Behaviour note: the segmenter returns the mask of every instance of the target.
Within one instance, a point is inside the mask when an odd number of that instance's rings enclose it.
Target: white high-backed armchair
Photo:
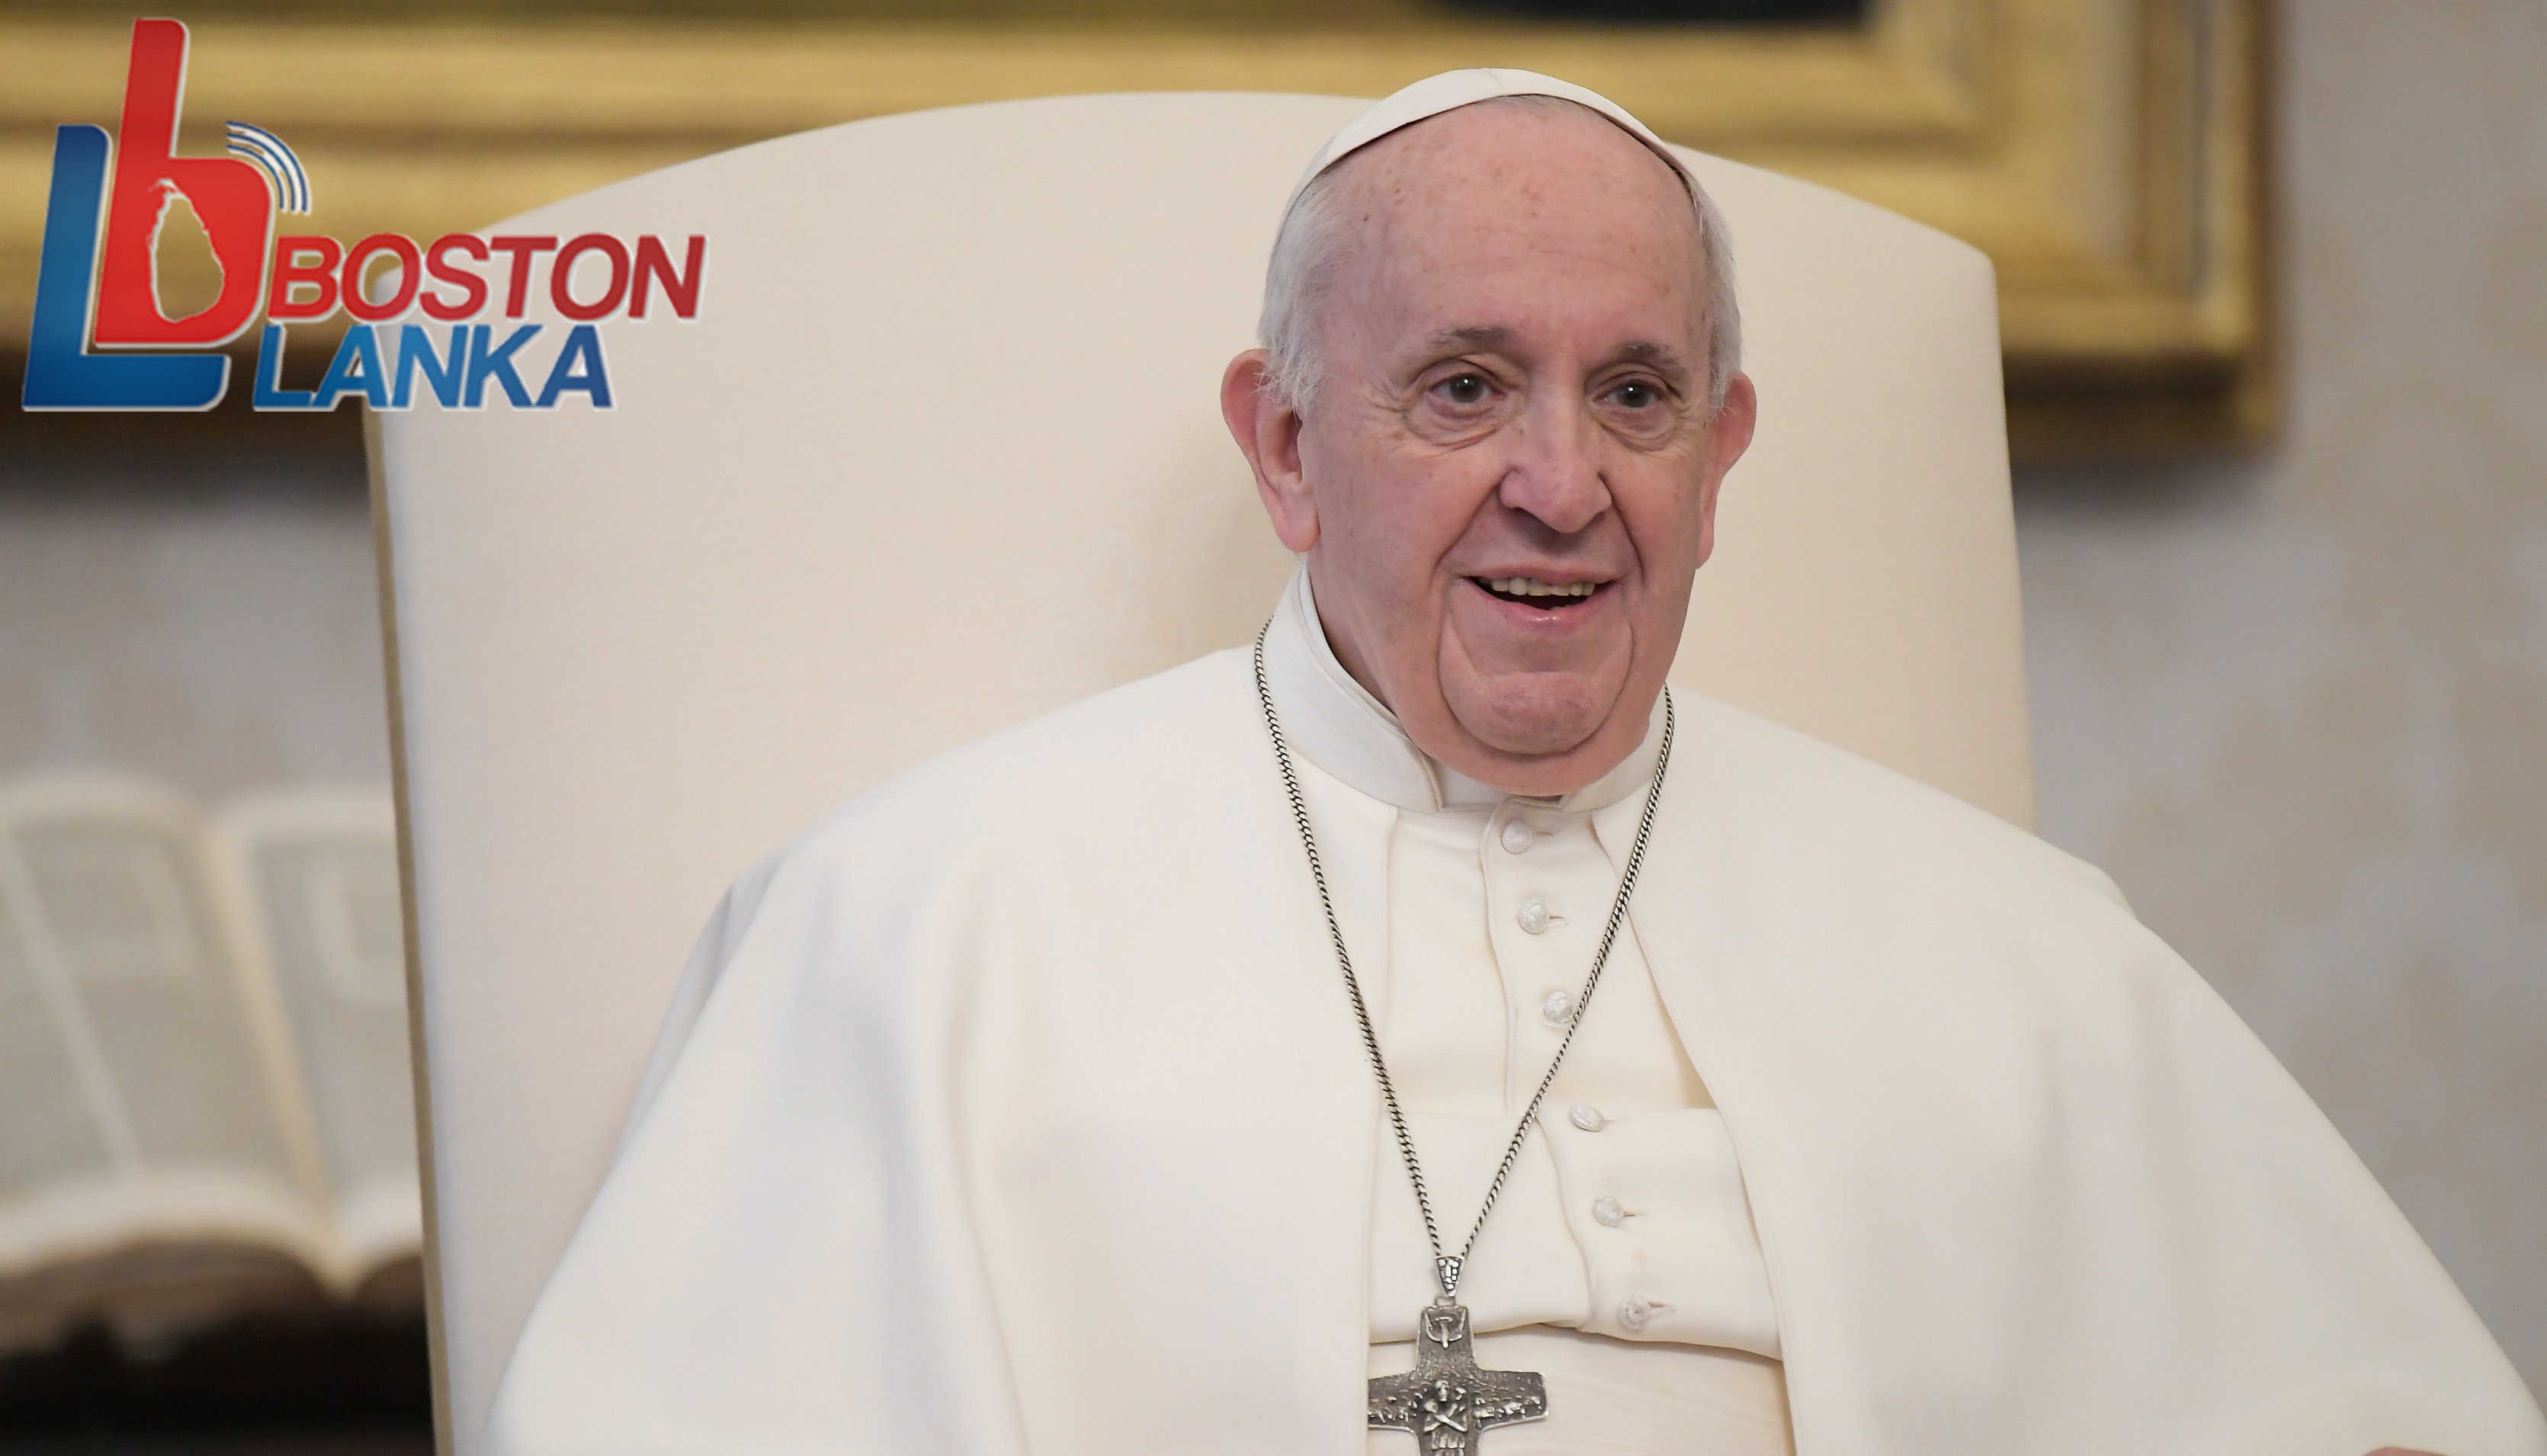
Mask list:
[[[790,137],[659,172],[539,211],[503,231],[708,234],[712,243],[699,317],[605,325],[615,409],[386,415],[373,448],[428,1141],[428,1220],[443,1431],[469,1453],[525,1315],[597,1185],[691,940],[729,880],[821,811],[929,754],[1018,719],[1248,638],[1289,570],[1216,410],[1220,370],[1252,337],[1266,255],[1285,192],[1320,141],[1365,103],[1310,96],[1196,93],[1076,97],[905,115]],[[1992,274],[1978,253],[1934,231],[1830,192],[1700,154],[1688,157],[1731,220],[1761,418],[1755,446],[1729,478],[1674,680],[1792,724],[2026,823],[2032,807]]]

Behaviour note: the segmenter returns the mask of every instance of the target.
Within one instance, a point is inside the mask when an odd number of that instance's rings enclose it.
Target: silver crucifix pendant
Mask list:
[[[1411,1372],[1371,1378],[1368,1382],[1368,1426],[1409,1430],[1417,1436],[1422,1456],[1477,1456],[1480,1436],[1485,1427],[1544,1417],[1547,1408],[1543,1378],[1539,1373],[1480,1369],[1473,1354],[1467,1309],[1457,1304],[1437,1303],[1420,1312],[1417,1328],[1417,1363]]]

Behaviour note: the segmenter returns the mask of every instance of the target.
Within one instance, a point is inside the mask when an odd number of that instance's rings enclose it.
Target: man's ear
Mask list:
[[[1296,412],[1278,403],[1268,387],[1267,352],[1259,347],[1239,354],[1226,369],[1221,389],[1222,411],[1229,430],[1253,470],[1263,503],[1278,539],[1292,553],[1307,553],[1318,541],[1319,529],[1314,501],[1302,473],[1299,445],[1302,420]]]
[[[1715,508],[1723,477],[1749,447],[1758,419],[1756,389],[1746,375],[1735,374],[1710,426],[1704,474],[1702,478],[1700,560],[1703,565],[1712,554]]]

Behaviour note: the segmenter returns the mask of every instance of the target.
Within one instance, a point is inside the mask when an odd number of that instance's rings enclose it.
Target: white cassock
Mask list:
[[[727,1452],[1416,1454],[1412,1437],[1364,1428],[1365,1375],[1401,1367],[1431,1268],[1267,746],[1245,650],[1225,651],[960,748],[856,799],[743,877],[705,933],[611,1173],[532,1315],[494,1406],[492,1447],[507,1456]],[[1484,1364],[1548,1374],[1548,1420],[1487,1431],[1485,1453],[1797,1450],[1806,1456],[2352,1456],[2391,1443],[2467,1456],[2547,1454],[2539,1410],[2444,1272],[2322,1115],[2208,987],[2133,916],[2101,873],[1947,795],[1732,708],[1688,693],[1631,919],[1545,1113],[1462,1281]],[[1453,1244],[1466,1223],[1583,973],[1650,778],[1655,736],[1604,781],[1562,801],[1509,800],[1427,761],[1332,661],[1298,580],[1270,629],[1269,663],[1338,904]]]

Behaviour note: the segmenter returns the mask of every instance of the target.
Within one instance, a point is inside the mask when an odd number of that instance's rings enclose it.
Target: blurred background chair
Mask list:
[[[372,446],[430,1124],[428,1223],[447,1425],[469,1452],[525,1314],[597,1184],[688,946],[728,881],[820,812],[921,758],[990,729],[1248,637],[1288,571],[1216,411],[1219,371],[1252,337],[1265,258],[1284,194],[1315,145],[1362,103],[1299,95],[1186,93],[1080,97],[914,113],[789,137],[665,170],[539,211],[497,231],[708,234],[708,281],[697,318],[605,325],[615,410],[389,415]],[[1994,290],[1982,256],[1940,233],[1831,192],[1691,152],[1733,224],[1761,429],[1729,484],[1674,680],[1787,721],[2029,824],[2032,805]]]

